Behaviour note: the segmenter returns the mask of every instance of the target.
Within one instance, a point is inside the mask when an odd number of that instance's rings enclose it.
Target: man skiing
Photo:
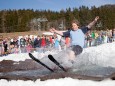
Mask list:
[[[59,52],[59,54],[55,54],[52,56],[53,55],[48,55],[48,58],[45,57],[41,59],[42,63],[39,61],[37,61],[38,62],[44,66],[44,63],[43,65],[44,62],[46,66],[45,66],[48,70],[49,69],[50,71],[54,71],[52,69],[56,69],[58,69],[56,65],[59,65],[58,66],[64,71],[67,71],[63,68],[70,69],[71,69],[74,64],[73,62],[75,61],[75,57],[80,54],[82,53],[84,45],[85,33],[87,33],[90,29],[97,21],[99,19],[98,15],[97,17],[95,17],[94,21],[93,21],[86,26],[80,29],[79,28],[79,22],[77,20],[73,20],[72,23],[72,29],[67,31],[68,32],[62,32],[55,30],[57,29],[52,28],[49,30],[53,33],[56,33],[65,37],[70,37],[71,45],[70,47],[73,49],[69,49]],[[37,58],[32,57],[32,56],[30,53],[30,58],[31,56],[36,62],[36,59]],[[47,67],[46,67],[48,65],[49,67],[50,68]],[[56,60],[59,62],[54,61]],[[49,57],[50,59],[50,60],[48,59]],[[52,60],[52,62],[49,61]],[[55,65],[54,64],[54,63],[57,64]],[[51,70],[50,67],[51,68],[52,68]],[[52,64],[49,64],[50,63]]]
[[[84,45],[84,41],[85,35],[91,28],[94,24],[95,26],[95,24],[99,18],[99,16],[96,16],[94,20],[86,26],[81,28],[79,28],[79,21],[78,20],[74,20],[71,22],[72,26],[72,29],[65,32],[63,32],[59,31],[54,28],[52,28],[51,27],[50,32],[58,34],[65,37],[70,37],[71,43],[71,45],[70,45],[72,49],[72,51],[75,51],[73,52],[69,52],[69,54],[68,54],[70,57],[69,56],[70,60],[74,60],[75,56],[76,56],[82,53]],[[73,54],[75,55],[72,55]]]

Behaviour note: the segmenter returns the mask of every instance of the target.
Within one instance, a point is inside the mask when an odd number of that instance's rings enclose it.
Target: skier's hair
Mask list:
[[[79,27],[80,23],[77,19],[75,19],[70,22],[73,23],[74,23],[78,25]]]

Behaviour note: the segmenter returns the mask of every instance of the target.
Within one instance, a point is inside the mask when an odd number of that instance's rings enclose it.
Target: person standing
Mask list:
[[[41,43],[41,39],[39,35],[38,35],[34,42],[34,47],[37,52],[40,52]]]
[[[0,58],[3,54],[3,37],[4,36],[0,35]]]

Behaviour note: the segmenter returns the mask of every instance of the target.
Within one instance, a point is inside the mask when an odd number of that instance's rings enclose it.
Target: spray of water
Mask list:
[[[78,72],[79,70],[81,74],[83,71],[84,75],[86,73],[94,75],[95,74],[99,74],[101,75],[102,73],[106,74],[110,73],[109,74],[115,71],[115,42],[112,43],[109,43],[100,45],[98,46],[86,48],[83,50],[82,54],[78,55],[79,56],[74,56],[74,53],[70,50],[69,49],[63,50],[59,50],[61,51],[54,49],[48,50],[44,52],[39,53],[37,52],[33,52],[32,54],[43,62],[51,68],[57,68],[58,70],[59,66],[58,68],[54,63],[49,60],[47,56],[50,54],[52,54],[57,61],[66,68],[70,68]],[[3,56],[5,57],[0,58],[0,61],[5,60],[6,60],[23,61],[27,59],[31,59],[30,58],[28,55],[28,53],[22,53],[18,54],[10,54],[7,56]]]

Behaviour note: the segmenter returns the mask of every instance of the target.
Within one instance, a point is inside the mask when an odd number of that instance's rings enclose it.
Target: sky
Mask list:
[[[63,9],[65,10],[65,9],[70,7],[71,8],[77,7],[78,8],[83,5],[84,6],[88,6],[90,9],[90,7],[96,5],[94,6],[98,7],[102,5],[109,4],[115,4],[115,0],[0,0],[0,10],[2,10],[7,9],[5,10],[12,9],[27,9],[42,10],[49,10],[47,9],[54,11],[59,11]]]

